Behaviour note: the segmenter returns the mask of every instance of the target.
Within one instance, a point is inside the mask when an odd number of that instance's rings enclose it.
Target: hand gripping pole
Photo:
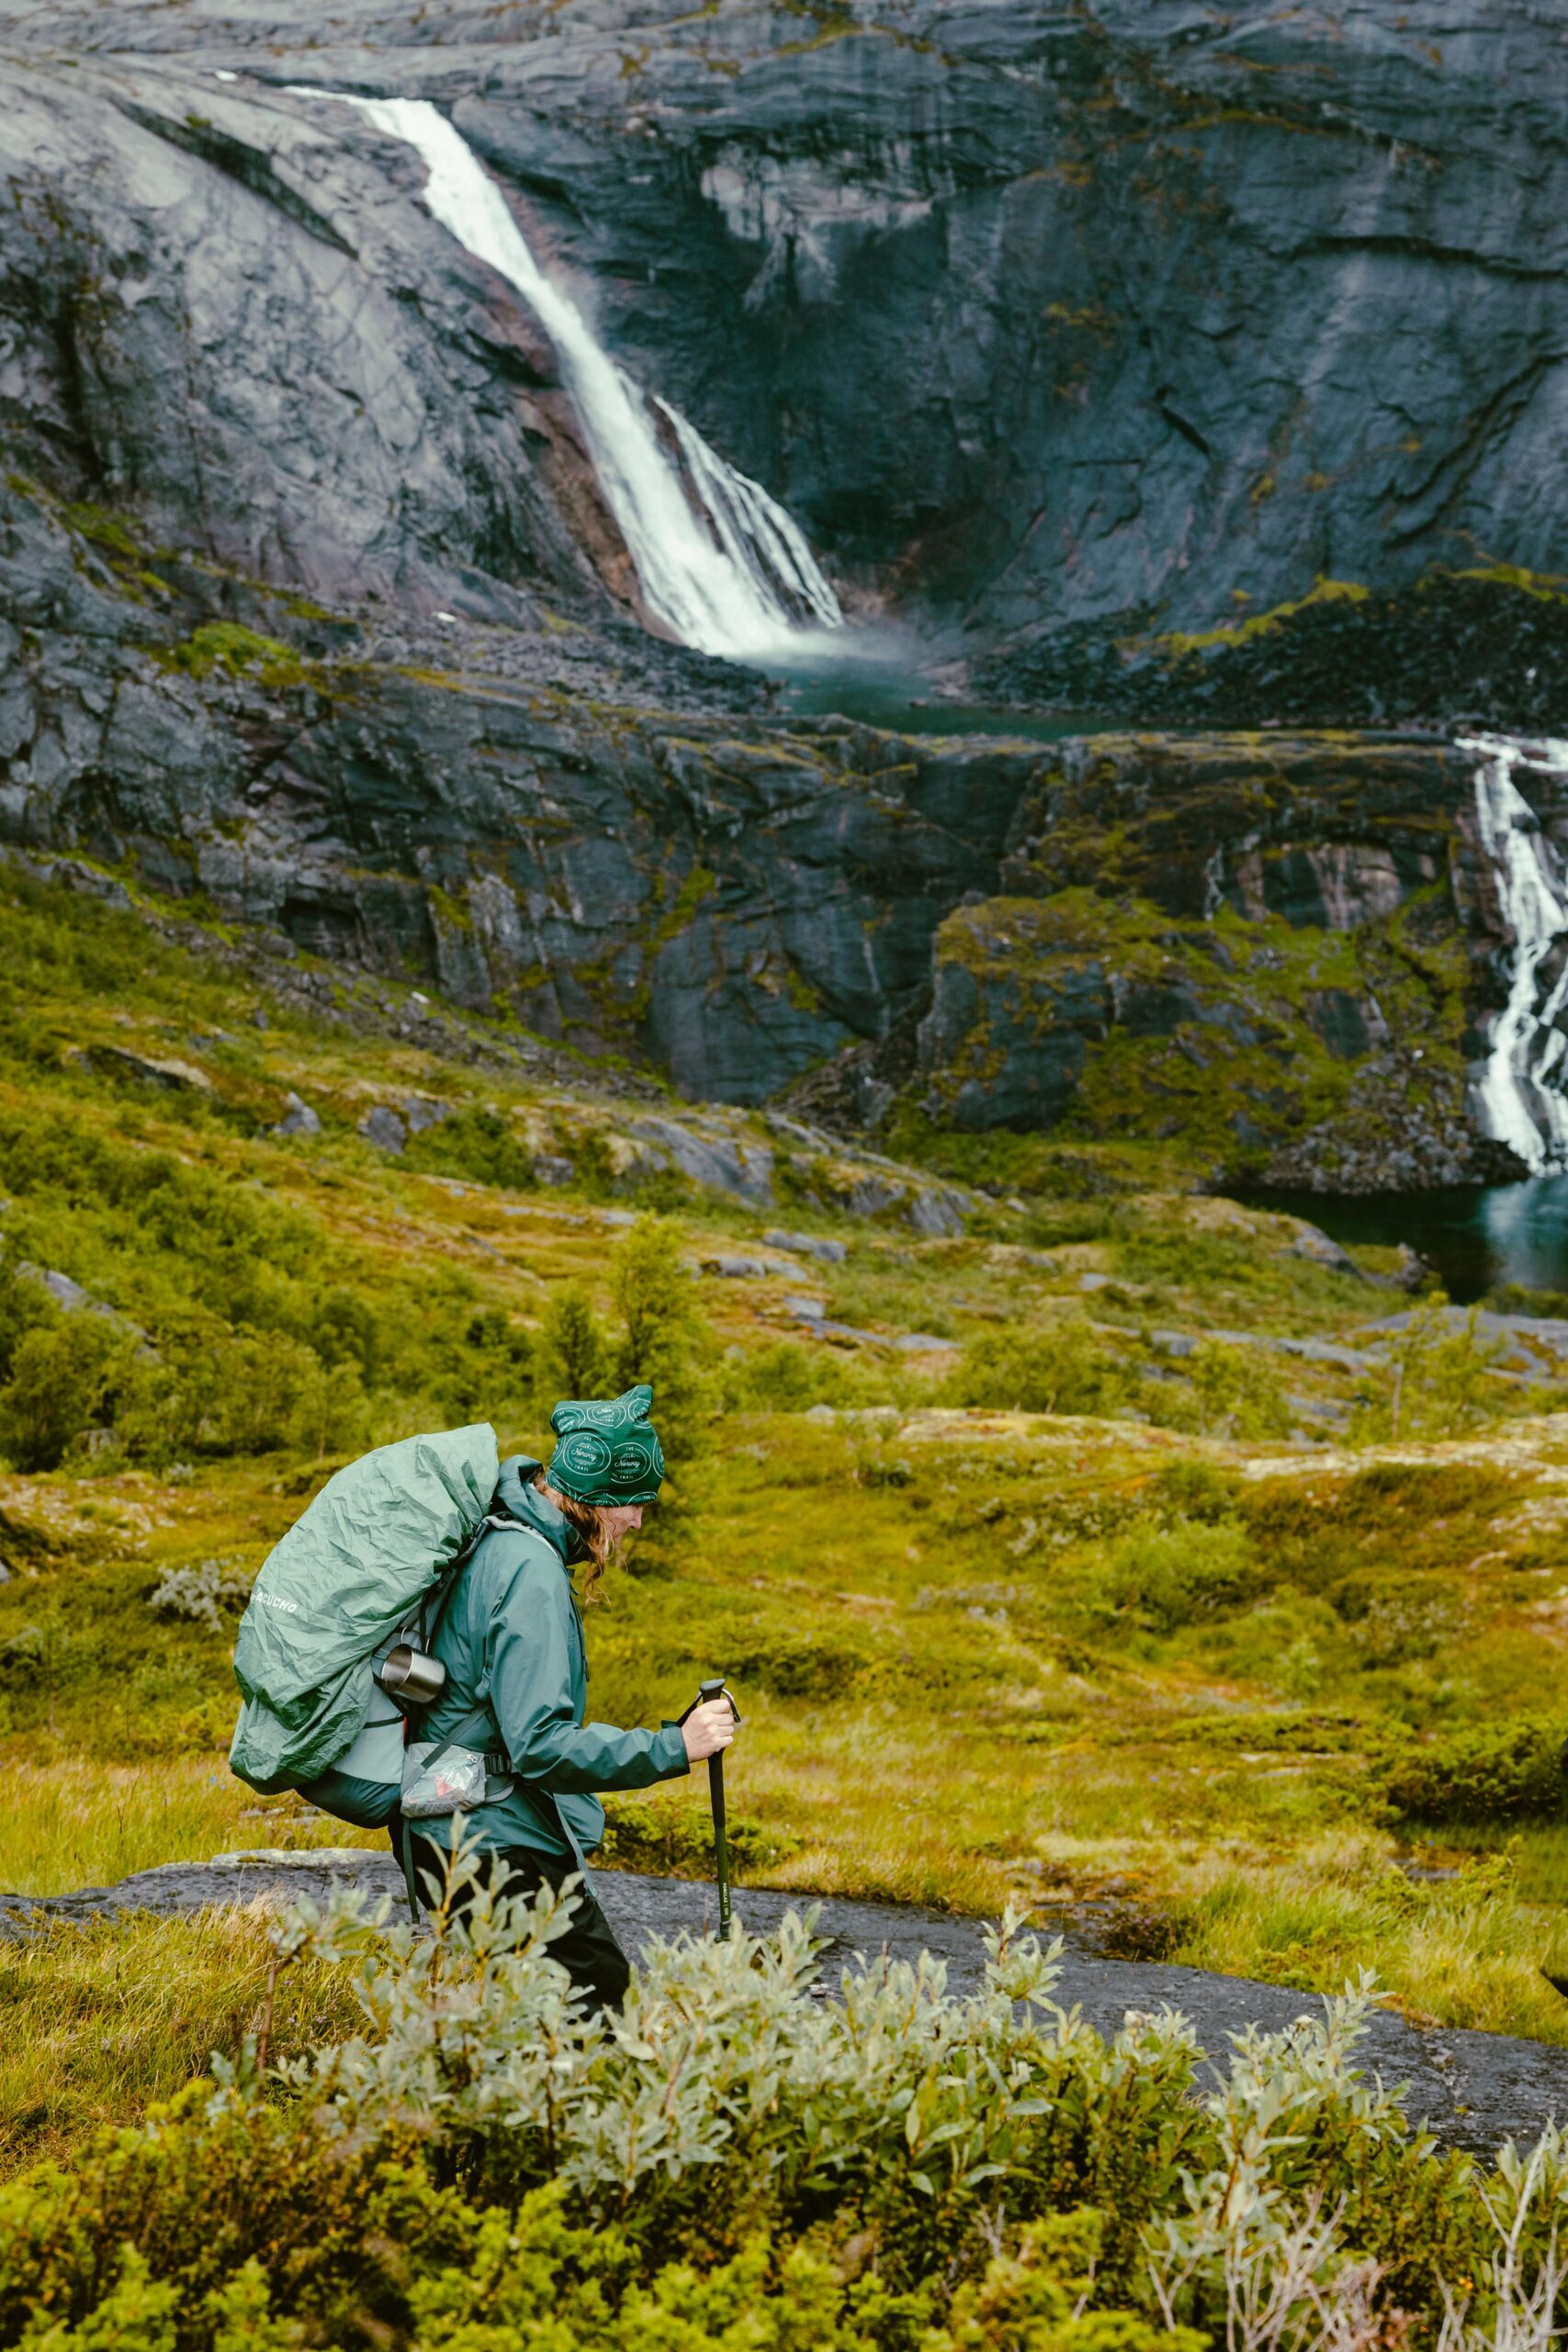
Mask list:
[[[719,1905],[718,1940],[728,1940],[733,1929],[728,1844],[723,1750],[717,1750],[708,1759],[709,1789],[714,1826],[716,1868]],[[741,1720],[723,1675],[702,1680],[697,1698],[680,1719],[682,1725],[695,1708],[721,1698],[727,1701],[737,1724]]]

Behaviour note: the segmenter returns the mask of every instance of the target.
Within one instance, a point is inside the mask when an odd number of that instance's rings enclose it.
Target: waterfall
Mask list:
[[[777,657],[804,628],[836,628],[842,617],[836,597],[798,527],[761,485],[726,464],[682,413],[660,400],[674,450],[669,447],[637,386],[600,345],[577,305],[537,266],[498,187],[451,123],[428,101],[366,98],[315,89],[315,96],[341,96],[377,127],[415,149],[429,169],[423,200],[432,215],[470,252],[506,278],[537,317],[554,345],[604,492],[632,557],[649,609],[681,640],[704,651],[744,660]]]
[[[1568,1004],[1568,867],[1517,781],[1518,770],[1568,776],[1568,741],[1523,741],[1490,735],[1461,740],[1460,748],[1481,755],[1473,784],[1479,835],[1495,872],[1502,911],[1515,937],[1507,1002],[1492,1024],[1486,1062],[1473,1091],[1485,1132],[1511,1147],[1536,1175],[1568,1167],[1568,1101],[1562,1092],[1568,1035],[1555,1024]]]

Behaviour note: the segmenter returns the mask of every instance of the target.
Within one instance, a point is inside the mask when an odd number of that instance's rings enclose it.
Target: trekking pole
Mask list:
[[[720,1748],[708,1758],[710,1798],[714,1826],[716,1866],[719,1904],[718,1941],[729,1940],[732,1924],[724,1777],[724,1753]],[[699,1686],[698,1706],[723,1698],[728,1702],[736,1723],[740,1720],[733,1700],[726,1687],[724,1676],[705,1679]]]

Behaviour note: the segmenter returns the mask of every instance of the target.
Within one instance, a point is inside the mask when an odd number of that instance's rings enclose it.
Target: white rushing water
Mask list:
[[[1494,867],[1502,911],[1515,937],[1508,1000],[1492,1025],[1486,1064],[1476,1087],[1477,1107],[1487,1134],[1510,1146],[1536,1175],[1568,1168],[1568,1098],[1564,1094],[1568,1037],[1555,1023],[1568,1003],[1568,867],[1519,784],[1532,775],[1568,775],[1568,742],[1485,735],[1461,741],[1459,748],[1480,754],[1474,786],[1479,838]]]
[[[603,492],[625,538],[650,612],[683,642],[705,651],[745,660],[780,657],[805,632],[838,628],[843,616],[798,526],[759,484],[725,463],[684,416],[661,400],[657,403],[670,431],[667,444],[638,387],[604,349],[577,305],[536,264],[498,187],[452,124],[428,101],[368,99],[317,89],[309,95],[340,97],[384,131],[415,148],[428,168],[425,207],[468,251],[508,279],[550,336],[582,426]]]

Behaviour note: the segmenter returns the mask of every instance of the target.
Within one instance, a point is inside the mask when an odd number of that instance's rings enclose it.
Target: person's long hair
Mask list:
[[[599,1588],[616,1546],[601,1509],[563,1494],[550,1485],[543,1467],[535,1473],[531,1484],[554,1505],[576,1533],[586,1564],[581,1588],[581,1599],[583,1606],[590,1606],[602,1598]]]

